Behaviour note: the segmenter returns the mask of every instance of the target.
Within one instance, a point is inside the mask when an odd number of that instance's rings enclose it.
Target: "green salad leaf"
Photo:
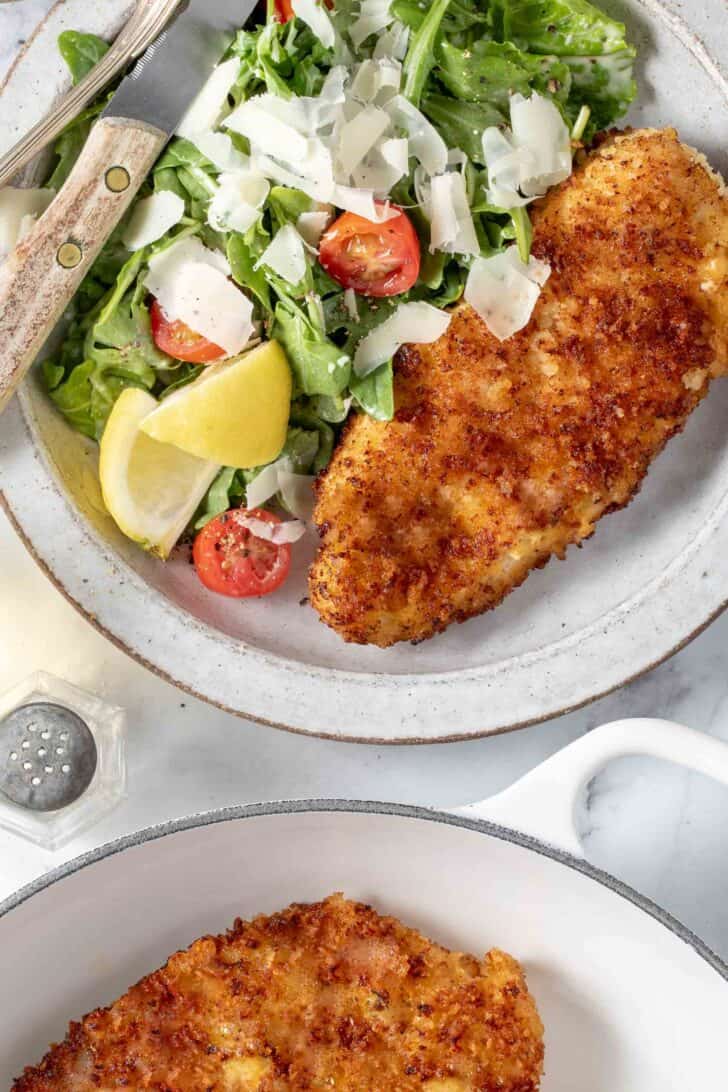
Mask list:
[[[58,39],[59,50],[70,71],[73,83],[78,84],[107,52],[109,48],[108,43],[96,35],[72,30],[60,32]]]
[[[303,191],[272,183],[259,219],[246,233],[214,230],[207,221],[210,202],[218,191],[220,171],[190,140],[173,137],[138,195],[170,190],[185,202],[183,221],[153,245],[130,255],[124,245],[124,221],[109,238],[71,303],[66,338],[41,369],[52,399],[74,428],[98,440],[115,400],[126,386],[139,386],[160,399],[195,379],[203,367],[172,359],[157,348],[152,335],[145,275],[150,255],[193,232],[206,245],[226,254],[234,281],[254,303],[253,317],[262,337],[278,338],[290,362],[294,390],[283,454],[297,473],[317,474],[330,460],[338,430],[353,408],[384,422],[395,413],[393,361],[387,361],[362,379],[354,374],[352,364],[358,343],[407,300],[422,300],[444,309],[461,299],[472,257],[430,250],[430,223],[417,199],[416,158],[391,192],[392,201],[405,209],[419,237],[421,252],[419,279],[406,294],[382,299],[346,294],[307,249],[305,276],[294,286],[260,263],[264,251],[278,230],[319,206]],[[538,92],[553,101],[571,127],[579,119],[575,138],[585,142],[623,115],[636,93],[633,71],[635,51],[626,40],[625,27],[585,0],[392,0],[391,14],[411,32],[403,64],[402,92],[433,124],[449,148],[465,154],[452,160],[462,172],[481,255],[488,256],[515,242],[524,262],[529,256],[533,232],[526,207],[507,210],[490,205],[481,134],[487,126],[508,126],[511,94]],[[337,0],[331,15],[337,37],[334,49],[326,48],[300,18],[279,23],[270,9],[265,24],[239,30],[225,56],[237,56],[241,68],[229,97],[230,109],[262,92],[285,98],[317,95],[333,65],[350,67],[373,55],[378,39],[374,34],[354,50],[349,30],[360,13],[360,0]],[[195,516],[196,528],[230,507],[245,503],[246,486],[263,468],[224,467],[217,476]],[[110,91],[75,119],[58,138],[49,185],[58,191],[68,176]],[[107,43],[93,35],[65,30],[58,43],[74,82],[82,80],[108,49]],[[238,153],[248,156],[251,147],[243,136],[227,131]]]

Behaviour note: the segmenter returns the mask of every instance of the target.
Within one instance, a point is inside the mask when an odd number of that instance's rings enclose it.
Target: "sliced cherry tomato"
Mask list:
[[[351,288],[365,296],[386,297],[405,292],[415,284],[419,273],[420,261],[420,249],[418,237],[410,220],[401,209],[391,206],[398,214],[388,220],[377,223],[347,211],[337,218],[321,238],[319,249],[319,261],[327,273],[346,288]]]
[[[150,311],[152,335],[156,345],[163,352],[176,359],[196,363],[208,363],[225,356],[225,350],[189,328],[185,323],[179,320],[171,321],[167,318],[157,300],[153,300]]]
[[[199,579],[210,590],[231,597],[250,597],[267,595],[279,587],[288,576],[291,562],[291,545],[274,543],[252,533],[245,523],[246,517],[262,521],[274,527],[282,522],[276,515],[261,509],[231,509],[210,521],[196,536],[193,547],[193,559]]]

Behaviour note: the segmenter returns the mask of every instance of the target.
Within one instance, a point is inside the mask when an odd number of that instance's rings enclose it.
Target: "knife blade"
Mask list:
[[[122,82],[101,116],[108,118],[124,118],[137,120],[152,125],[171,136],[231,41],[235,31],[246,23],[258,0],[189,0],[182,4],[170,24],[149,47]]]
[[[137,62],[95,124],[66,183],[41,218],[0,267],[0,414],[20,383],[106,241],[123,216],[154,163],[227,48],[236,29],[245,25],[256,5],[256,0],[188,0],[178,11],[174,19]]]

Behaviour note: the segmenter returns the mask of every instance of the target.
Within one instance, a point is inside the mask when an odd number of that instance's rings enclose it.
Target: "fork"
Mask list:
[[[47,118],[38,123],[0,159],[0,188],[10,181],[35,155],[57,137],[62,130],[133,60],[141,54],[162,30],[181,0],[139,0],[133,14],[108,51],[81,82],[69,91]]]

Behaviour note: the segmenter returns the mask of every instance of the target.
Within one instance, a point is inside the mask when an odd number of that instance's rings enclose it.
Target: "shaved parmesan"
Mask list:
[[[208,222],[214,230],[223,232],[234,231],[245,233],[258,219],[270,189],[269,183],[261,173],[253,170],[235,172],[224,172],[218,176],[218,188],[210,203],[208,211]]]
[[[255,537],[278,545],[294,543],[306,533],[306,524],[300,520],[295,519],[276,524],[272,524],[256,517],[239,512],[236,516],[236,525],[245,528]]]
[[[552,101],[534,92],[528,99],[519,94],[511,96],[510,103],[511,128],[516,147],[528,148],[533,157],[534,163],[530,170],[526,167],[521,175],[520,190],[527,196],[541,196],[550,187],[568,178],[572,169],[572,157],[569,131],[560,113]]]
[[[409,138],[409,152],[418,159],[428,173],[432,175],[441,173],[447,168],[448,154],[446,143],[436,129],[419,110],[402,95],[397,95],[383,106],[389,114],[395,126],[404,129]]]
[[[488,173],[489,186],[487,196],[490,203],[504,209],[524,206],[536,197],[544,194],[549,187],[569,177],[572,169],[570,134],[556,106],[547,99],[534,92],[528,100],[518,93],[510,98],[511,120],[512,130],[504,133],[495,127],[485,128],[482,138],[484,157]]]
[[[308,522],[312,519],[315,502],[313,487],[315,476],[293,473],[280,469],[278,473],[278,479],[279,489],[283,503],[290,512],[301,520]]]
[[[405,138],[391,138],[382,142],[380,149],[381,154],[385,162],[394,169],[400,172],[400,175],[405,174],[408,169],[409,150],[408,149],[409,141]]]
[[[326,48],[333,48],[335,41],[335,32],[329,16],[321,4],[314,0],[292,0],[291,6],[295,15],[308,25],[314,34]]]
[[[278,476],[279,471],[290,471],[292,463],[289,457],[285,456],[263,468],[250,483],[245,486],[246,506],[250,509],[261,507],[279,491]]]
[[[332,217],[332,211],[330,207],[319,210],[313,210],[299,214],[296,224],[297,230],[307,245],[313,249],[317,248],[321,237],[331,221]]]
[[[496,338],[502,342],[527,325],[543,285],[550,275],[550,266],[531,256],[527,265],[520,260],[517,247],[513,246],[491,257],[476,259],[470,269],[464,292],[464,298],[476,311]]]
[[[358,377],[365,376],[393,357],[397,350],[405,343],[422,344],[434,342],[445,333],[450,321],[450,314],[421,301],[401,304],[391,316],[375,328],[360,341],[354,356],[354,371]]]
[[[295,285],[299,284],[305,275],[307,267],[303,241],[295,227],[291,224],[285,224],[276,234],[271,242],[267,247],[256,264],[256,269],[262,265],[270,269],[290,284]]]
[[[177,127],[176,134],[191,140],[198,134],[215,128],[227,106],[228,95],[239,74],[241,63],[239,58],[233,57],[215,67],[209,78],[194,100]]]
[[[390,10],[391,0],[361,0],[358,16],[353,23],[349,30],[349,35],[354,46],[358,49],[370,35],[381,32],[393,22],[394,17]]]
[[[364,108],[349,121],[345,122],[341,127],[338,134],[337,167],[345,177],[349,177],[377,143],[390,126],[390,116],[382,110],[370,105]]]
[[[296,173],[289,167],[277,162],[273,157],[255,154],[252,160],[253,166],[267,177],[285,186],[299,189],[311,198],[324,202],[333,201],[335,185],[332,170],[329,178],[322,171],[318,178],[312,178]]]
[[[154,277],[165,277],[174,269],[186,262],[191,261],[205,263],[229,276],[231,272],[230,266],[225,256],[221,253],[205,247],[197,236],[187,236],[166,247],[150,257],[148,264],[149,270],[146,281],[149,286],[150,274]],[[150,293],[155,291],[150,286]]]
[[[36,220],[46,209],[55,195],[53,190],[40,188],[22,188],[7,186],[0,190],[0,261],[12,251],[20,240],[31,230]]]
[[[393,96],[400,89],[402,68],[400,63],[392,58],[387,57],[379,59],[368,59],[363,61],[356,70],[349,91],[351,97],[362,103],[375,103],[380,104]]]
[[[430,184],[431,251],[438,250],[448,253],[468,255],[479,255],[480,249],[467,197],[464,176],[458,172],[453,171],[433,177]]]
[[[145,281],[148,290],[158,301],[166,317],[171,321],[180,320],[197,333],[223,348],[228,355],[235,355],[245,346],[254,330],[252,319],[252,303],[239,289],[228,280],[229,266],[223,256],[207,249],[194,236],[183,240],[151,258]]]
[[[344,303],[350,318],[355,321],[359,321],[359,313],[357,297],[355,290],[351,288],[346,288],[343,295]]]
[[[402,61],[406,56],[409,39],[409,28],[398,20],[394,20],[390,28],[378,37],[373,53],[373,58],[378,59],[389,57]]]
[[[125,247],[131,251],[136,251],[159,239],[182,219],[185,211],[185,202],[181,197],[171,191],[163,190],[154,193],[136,204],[122,238]]]
[[[368,190],[341,185],[335,185],[333,200],[337,207],[354,213],[376,223],[382,223],[400,214],[394,209],[387,203],[375,203],[374,192]]]
[[[309,149],[307,139],[293,123],[302,121],[290,109],[279,109],[279,103],[286,107],[288,103],[268,94],[263,94],[252,98],[242,103],[226,120],[226,126],[243,135],[261,152],[289,160],[301,159],[307,156]]]
[[[249,157],[245,155],[236,148],[228,134],[220,132],[206,131],[196,135],[193,143],[219,171],[226,171],[243,170],[249,167]]]

